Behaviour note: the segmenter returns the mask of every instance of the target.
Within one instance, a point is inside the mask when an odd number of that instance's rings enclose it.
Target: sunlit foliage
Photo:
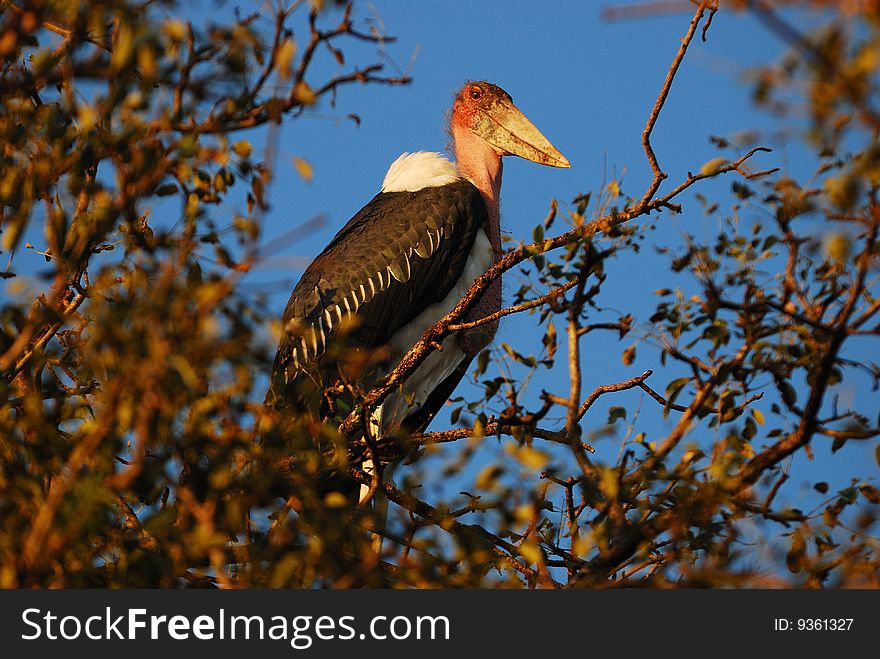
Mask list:
[[[320,102],[331,102],[342,84],[405,84],[373,62],[347,62],[342,50],[354,40],[381,48],[390,38],[358,26],[350,12],[323,14],[322,3],[292,2],[212,25],[192,25],[173,1],[0,2],[0,240],[5,294],[0,310],[0,587],[181,586],[601,587],[637,584],[659,586],[880,586],[877,464],[866,464],[842,490],[816,481],[817,507],[800,511],[784,502],[793,456],[811,456],[813,443],[830,443],[835,453],[851,442],[877,442],[880,420],[835,401],[833,385],[856,377],[876,389],[880,302],[880,167],[878,163],[880,22],[857,2],[839,13],[830,5],[818,32],[802,35],[764,3],[747,3],[792,49],[783,63],[755,72],[754,99],[771,113],[807,113],[804,141],[819,168],[808,181],[782,176],[762,147],[716,136],[717,156],[680,181],[668,181],[649,138],[691,39],[711,36],[712,1],[698,6],[644,132],[644,145],[653,180],[647,190],[627,194],[618,180],[565,204],[553,202],[549,215],[469,292],[471,298],[504,270],[522,275],[505,314],[532,314],[541,329],[531,345],[500,345],[478,357],[473,375],[484,395],[455,398],[427,434],[375,446],[362,440],[365,415],[448,333],[461,328],[463,305],[431,330],[383,384],[361,395],[362,405],[320,428],[264,410],[263,397],[275,347],[277,318],[260,297],[240,292],[240,279],[260,257],[261,225],[273,176],[272,129]],[[698,195],[706,213],[724,218],[711,241],[688,234],[682,246],[668,250],[668,281],[643,283],[658,301],[645,318],[602,297],[615,258],[662,237],[668,215],[701,216],[692,195],[709,178],[731,185],[733,206]],[[600,334],[614,338],[633,378],[583,390],[584,356]],[[334,473],[374,487],[374,500],[392,500],[388,523],[374,506],[359,506],[317,484]],[[395,484],[377,482],[357,467],[365,456],[413,463]],[[669,421],[665,435],[647,437],[638,409],[613,397],[633,391]],[[557,390],[537,393],[528,388],[534,371],[561,373]],[[329,53],[344,71],[321,80],[311,73],[315,58]],[[617,432],[623,439],[614,454],[594,451],[595,439]],[[19,271],[23,252],[41,256],[43,271]],[[455,496],[438,486],[457,477],[474,487]],[[255,152],[250,130],[266,130],[266,152]],[[386,535],[378,553],[370,531]]]

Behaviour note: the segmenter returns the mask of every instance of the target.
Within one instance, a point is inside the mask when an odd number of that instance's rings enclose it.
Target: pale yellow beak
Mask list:
[[[473,129],[474,133],[501,151],[503,155],[514,155],[541,164],[554,167],[569,168],[570,163],[529,120],[512,102],[498,98],[488,110],[477,110],[476,122]]]

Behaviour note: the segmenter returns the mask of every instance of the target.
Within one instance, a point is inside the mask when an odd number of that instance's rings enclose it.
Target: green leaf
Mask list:
[[[672,381],[667,385],[666,392],[667,403],[666,410],[667,413],[677,398],[684,388],[689,382],[691,378],[683,377]]]
[[[479,376],[485,373],[490,359],[490,350],[483,350],[478,354],[477,360],[476,375]]]
[[[779,382],[779,390],[785,404],[790,407],[796,403],[797,395],[793,386],[787,382]]]
[[[625,407],[615,406],[609,409],[608,418],[607,424],[610,425],[614,424],[616,420],[621,419],[625,421],[627,414]]]
[[[458,423],[463,407],[459,406],[452,410],[450,417],[450,425],[454,425]]]
[[[733,182],[732,189],[735,195],[740,199],[747,199],[754,194],[750,187],[740,182]]]
[[[177,193],[178,189],[177,185],[173,183],[167,183],[169,184],[164,184],[158,187],[155,192],[157,196],[169,196]]]

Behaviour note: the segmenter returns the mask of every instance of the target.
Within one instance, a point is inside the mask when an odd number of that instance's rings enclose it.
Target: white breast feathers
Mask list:
[[[449,184],[463,177],[455,164],[441,154],[433,152],[417,152],[415,153],[404,153],[392,163],[383,181],[381,192],[397,192],[406,191],[413,192],[428,187],[437,187]]]

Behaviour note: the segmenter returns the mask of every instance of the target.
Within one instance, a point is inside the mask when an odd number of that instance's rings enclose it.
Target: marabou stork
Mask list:
[[[455,97],[450,124],[456,163],[434,152],[403,153],[389,168],[379,193],[342,228],[308,268],[294,289],[283,315],[283,333],[275,360],[267,404],[281,411],[294,411],[318,422],[334,415],[334,396],[327,391],[342,391],[341,382],[348,382],[365,394],[415,344],[424,331],[452,309],[478,277],[502,256],[499,209],[503,156],[513,155],[548,166],[569,168],[571,164],[514,105],[510,95],[496,85],[481,81],[467,83]],[[388,397],[373,417],[379,432],[422,432],[455,389],[475,355],[492,341],[498,323],[453,334],[444,339],[442,351],[434,351],[399,389]],[[501,309],[501,282],[499,277],[469,309],[464,320],[475,320]]]

